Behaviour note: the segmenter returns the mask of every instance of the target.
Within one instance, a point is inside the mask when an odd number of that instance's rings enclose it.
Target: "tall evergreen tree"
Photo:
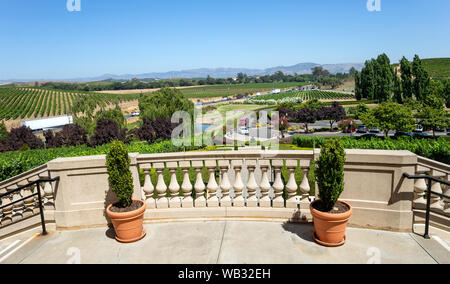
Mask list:
[[[401,82],[401,83],[403,90],[403,97],[404,99],[408,98],[412,98],[413,94],[412,74],[412,70],[411,63],[404,57],[403,57],[400,62]]]
[[[362,98],[370,100],[373,100],[375,96],[375,91],[376,83],[375,79],[374,60],[370,61],[366,61],[365,63],[365,67],[362,69],[361,74],[361,90]]]
[[[416,98],[416,100],[423,101],[426,99],[430,84],[430,80],[429,76],[427,72],[424,68],[420,59],[418,55],[415,55],[412,65],[412,76],[414,77],[413,84],[413,91]]]
[[[395,76],[394,81],[394,91],[393,89],[394,95],[394,101],[400,104],[403,104],[403,88],[401,79],[397,76]]]
[[[376,60],[375,69],[376,86],[375,91],[375,98],[378,102],[382,102],[390,100],[392,96],[393,87],[394,79],[394,70],[390,64],[390,60],[386,54],[380,54]]]
[[[357,100],[360,101],[362,98],[361,79],[361,74],[357,71],[355,71],[355,95]]]

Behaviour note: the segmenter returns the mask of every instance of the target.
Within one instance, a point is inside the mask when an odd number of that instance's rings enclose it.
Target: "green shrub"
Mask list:
[[[319,197],[327,212],[328,211],[332,210],[344,189],[344,167],[346,156],[345,151],[338,139],[332,139],[327,141],[321,149],[321,154],[317,162],[317,168],[315,173],[319,191]]]
[[[132,175],[130,169],[130,160],[127,149],[124,143],[120,141],[113,141],[111,144],[110,149],[106,157],[106,163],[109,183],[112,190],[115,194],[119,200],[120,206],[124,208],[129,206],[132,202],[133,186],[133,180]]]

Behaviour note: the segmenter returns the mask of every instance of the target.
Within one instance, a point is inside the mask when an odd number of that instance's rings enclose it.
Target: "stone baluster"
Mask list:
[[[249,175],[248,181],[246,187],[248,196],[246,202],[247,207],[258,207],[258,199],[256,195],[258,187],[255,176],[255,173],[257,162],[256,160],[247,160],[246,163],[247,168]]]
[[[156,203],[158,209],[164,209],[169,208],[169,199],[166,197],[167,193],[167,185],[165,184],[164,177],[164,170],[165,166],[164,163],[156,163],[155,162],[154,167],[157,173],[157,177],[158,179],[156,187],[156,191],[158,195],[158,198]]]
[[[450,200],[449,198],[445,198],[443,199],[444,203],[444,212],[446,215],[450,215]],[[444,195],[449,196],[450,196],[450,186],[446,186],[445,188]],[[447,174],[446,179],[447,182],[450,182],[450,174]]]
[[[171,178],[170,183],[168,188],[172,197],[169,200],[169,207],[172,208],[181,208],[181,204],[182,200],[179,195],[180,190],[180,186],[177,180],[177,176],[176,174],[178,167],[178,163],[176,162],[167,162],[167,168],[169,169]]]
[[[233,206],[236,207],[244,207],[245,205],[245,200],[243,196],[243,191],[245,187],[245,186],[242,180],[241,172],[243,164],[243,160],[234,160],[233,159],[232,164],[235,174],[235,178],[233,186],[235,196],[233,200]]]
[[[443,212],[444,208],[444,205],[442,200],[441,197],[434,194],[432,194],[431,197],[431,209],[434,211]],[[443,194],[441,183],[437,182],[432,182],[432,184],[431,191],[439,194]],[[435,170],[432,171],[432,176],[436,178],[442,178],[447,176],[443,173]]]
[[[194,187],[196,194],[196,198],[194,204],[195,207],[202,208],[206,207],[206,203],[205,192],[206,187],[202,176],[203,165],[203,161],[193,161],[192,164],[195,170],[196,174],[196,181]]]
[[[142,189],[143,191],[144,200],[146,204],[146,208],[149,209],[155,209],[156,207],[156,201],[153,196],[155,188],[151,180],[151,175],[150,177],[152,166],[151,168],[151,164],[144,164],[139,167],[143,170],[144,176],[144,185]]]
[[[207,167],[209,174],[209,178],[207,186],[208,197],[207,202],[207,206],[212,208],[213,207],[218,207],[219,205],[219,200],[217,196],[217,192],[219,188],[219,187],[216,180],[215,173],[217,165],[215,160],[209,160],[205,161],[205,163],[206,168]]]
[[[48,182],[44,182],[40,184],[40,186],[43,192],[42,196],[44,200],[43,201],[43,206],[45,210],[54,210],[55,208],[54,193],[52,183]],[[41,178],[49,179],[50,178],[49,174],[46,172],[41,174],[38,176]]]
[[[273,201],[273,207],[276,208],[284,208],[284,200],[283,195],[284,185],[282,179],[282,174],[283,160],[273,160],[272,163],[275,173],[275,180],[273,185],[275,197]]]
[[[414,186],[414,193],[413,208],[416,209],[426,209],[426,204],[427,202],[425,198],[426,193],[427,189],[427,181],[424,179],[419,179],[415,181]],[[416,170],[416,174],[418,175],[422,175],[430,171],[430,169],[421,166],[417,166]]]
[[[269,195],[271,188],[270,182],[269,181],[269,177],[270,161],[268,160],[261,160],[260,159],[259,164],[262,174],[261,183],[260,181],[261,196],[259,204],[260,207],[264,207],[266,208],[271,207],[271,199]]]
[[[300,162],[300,166],[302,170],[303,174],[303,177],[302,182],[300,185],[301,196],[300,203],[300,209],[307,210],[309,210],[311,201],[310,198],[310,192],[311,190],[309,182],[308,176],[310,165],[310,161],[308,160],[301,160]]]
[[[13,207],[13,205],[10,205],[3,208],[3,214],[1,222],[2,226],[4,226],[12,223]],[[8,204],[12,202],[10,196],[7,196],[2,198],[2,206],[8,205]]]
[[[183,172],[183,180],[181,188],[183,193],[182,206],[184,208],[193,208],[194,204],[194,201],[192,197],[192,193],[193,187],[190,181],[189,173],[190,167],[190,161],[180,161],[180,166]]]
[[[24,201],[23,201],[13,204],[13,205],[12,211],[13,209],[12,216],[12,221],[15,222],[23,218],[24,205]],[[23,198],[22,197],[21,192],[16,192],[11,194],[11,202],[14,202],[19,200]],[[13,190],[18,188],[19,186],[17,185],[12,186],[8,187],[8,190]]]
[[[23,189],[22,193],[22,197],[24,198],[28,196],[30,197],[24,200],[24,209],[23,216],[26,217],[30,216],[34,214],[35,202],[35,197],[30,195],[34,194],[33,193],[33,187],[31,186]],[[31,183],[29,181],[25,180],[21,182],[18,184],[21,186]]]
[[[229,161],[227,160],[219,160],[219,166],[221,173],[221,181],[220,185],[222,196],[220,202],[221,207],[231,207],[232,205],[232,201],[230,195],[230,191],[232,187],[228,177],[229,165]]]
[[[299,162],[296,160],[287,160],[286,162],[286,166],[288,170],[289,174],[289,179],[286,185],[286,189],[288,194],[288,198],[286,201],[286,207],[289,208],[298,208],[297,192],[298,186],[295,179],[295,171]]]

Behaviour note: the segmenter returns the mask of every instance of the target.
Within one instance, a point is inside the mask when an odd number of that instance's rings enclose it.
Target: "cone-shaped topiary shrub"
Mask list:
[[[319,199],[321,200],[326,211],[331,211],[335,205],[344,189],[344,167],[346,156],[345,150],[337,139],[332,139],[327,141],[321,149],[321,154],[317,162],[316,178],[319,190]]]
[[[109,183],[113,191],[119,200],[120,204],[118,205],[123,208],[128,207],[132,202],[133,186],[133,182],[132,175],[130,169],[130,159],[128,155],[128,151],[124,143],[120,141],[113,141],[110,146],[110,149],[106,157],[106,164],[109,177]]]

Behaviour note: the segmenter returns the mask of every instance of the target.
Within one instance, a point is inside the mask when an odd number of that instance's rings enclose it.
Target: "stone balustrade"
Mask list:
[[[253,220],[287,222],[312,222],[309,205],[317,196],[318,190],[310,172],[313,161],[318,159],[321,150],[307,151],[276,151],[243,150],[239,151],[166,153],[162,154],[130,154],[130,168],[134,181],[133,198],[144,200],[147,208],[144,223],[192,220]],[[345,189],[340,198],[353,206],[353,215],[349,222],[350,226],[402,231],[411,231],[421,222],[426,186],[423,181],[414,182],[403,178],[403,174],[431,173],[442,178],[449,178],[449,166],[425,159],[406,151],[346,150],[347,156],[345,167]],[[105,213],[105,207],[117,200],[109,185],[105,155],[56,159],[41,167],[0,183],[0,192],[6,192],[40,177],[60,178],[58,183],[43,185],[46,221],[57,228],[66,229],[108,225],[110,221]],[[23,221],[36,207],[36,200],[30,199],[1,212],[0,238],[16,230],[32,225]],[[448,230],[448,200],[433,199],[433,214],[440,217],[432,221],[441,230]],[[19,228],[12,221],[23,225]],[[448,192],[448,188],[442,188],[442,192]],[[33,224],[39,227],[39,220]],[[26,196],[21,194],[16,199]]]
[[[300,199],[302,203],[302,208],[308,209],[311,201],[308,176],[311,156],[308,158],[297,160],[292,158],[284,160],[278,158],[250,159],[237,159],[233,157],[208,158],[208,160],[175,161],[155,162],[151,163],[146,161],[139,165],[144,175],[144,182],[142,189],[148,208],[156,209],[179,208],[254,207],[293,208],[300,209]],[[295,173],[298,168],[302,170],[302,180],[300,186],[301,194],[298,194],[299,185],[296,180]],[[165,168],[170,170],[170,183],[168,187],[165,183],[163,172]],[[281,174],[284,167],[290,177],[285,185]],[[195,172],[195,180],[192,185],[189,174],[190,170]],[[204,180],[202,173],[205,167],[209,175],[208,180]],[[153,185],[151,177],[153,171],[157,176],[157,183]],[[176,170],[181,170],[183,174],[181,181],[177,177]],[[270,182],[269,175],[270,171],[274,172],[275,179]],[[220,173],[220,180],[216,180],[216,173]],[[287,200],[283,195],[286,189]],[[273,199],[269,195],[271,190],[273,194]],[[205,157],[198,156],[197,158],[205,159]],[[155,187],[157,193],[155,197]]]
[[[0,220],[1,236],[7,235],[18,230],[24,230],[40,222],[39,209],[39,204],[37,196],[31,196],[37,191],[37,185],[33,185],[25,188],[17,192],[9,194],[7,193],[43,178],[50,178],[50,173],[45,165],[24,173],[5,181],[0,182],[0,194],[6,194],[0,201],[0,206],[6,206],[0,210]],[[55,208],[54,189],[54,184],[47,182],[42,182],[39,186],[41,193],[44,209],[46,212],[45,219],[49,224],[54,223],[54,212]],[[22,199],[23,201],[8,206],[6,205]]]
[[[435,195],[431,195],[431,201],[430,205],[431,211],[430,221],[432,233],[436,233],[436,230],[440,230],[449,231],[450,223],[450,209],[449,200]],[[420,179],[415,182],[414,189],[414,200],[413,204],[414,218],[414,231],[422,235],[424,228],[427,200],[426,201],[428,185],[426,179]],[[418,157],[415,175],[427,175],[444,180],[449,181],[450,177],[450,166],[445,164],[421,157]],[[450,195],[450,188],[433,181],[431,185],[431,191],[441,194]]]

